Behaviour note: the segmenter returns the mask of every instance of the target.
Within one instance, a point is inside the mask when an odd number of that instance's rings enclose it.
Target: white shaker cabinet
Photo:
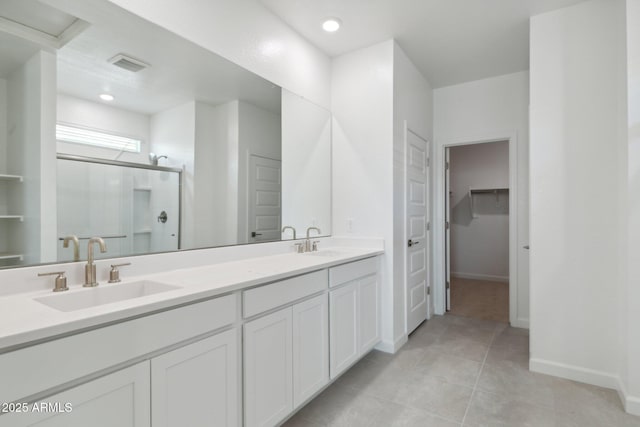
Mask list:
[[[293,395],[292,328],[292,309],[290,307],[249,322],[244,325],[244,343],[245,427],[274,426],[287,416],[293,409]]]
[[[153,427],[173,427],[209,425],[223,427],[234,427],[239,425],[240,400],[239,395],[238,332],[234,329],[206,338],[151,359],[152,409]]]
[[[350,284],[330,292],[330,365],[331,378],[333,379],[347,368],[358,359],[359,350],[357,337],[358,335],[358,294],[357,281]]]
[[[327,384],[329,380],[329,365],[328,310],[327,293],[314,297],[244,324],[245,398],[245,423],[246,427],[261,426],[275,426]]]
[[[379,319],[380,307],[378,276],[374,274],[365,277],[358,280],[358,338],[359,354],[364,355],[374,347],[381,340],[380,327],[380,317]]]
[[[150,395],[149,362],[145,361],[46,398],[34,404],[29,404],[29,413],[10,413],[0,417],[0,426],[22,427],[27,426],[50,427],[114,427],[147,427],[151,426],[150,417]],[[71,412],[64,412],[64,404],[72,402]],[[34,410],[35,404],[42,412]],[[53,407],[49,405],[58,405]]]
[[[330,340],[330,369],[331,379],[335,378],[374,347],[380,340],[380,289],[377,271],[377,261],[373,259],[368,259],[336,267],[330,270]]]
[[[293,384],[294,408],[298,407],[329,382],[329,349],[328,320],[328,306],[327,293],[321,295],[293,306]]]

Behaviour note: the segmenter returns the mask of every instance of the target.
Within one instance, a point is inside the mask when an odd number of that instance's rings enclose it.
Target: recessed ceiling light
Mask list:
[[[114,96],[110,94],[101,94],[99,95],[100,99],[101,99],[105,101],[112,101],[114,100]]]
[[[328,32],[335,32],[339,29],[341,25],[341,21],[337,18],[328,18],[323,22],[322,27],[323,29]]]

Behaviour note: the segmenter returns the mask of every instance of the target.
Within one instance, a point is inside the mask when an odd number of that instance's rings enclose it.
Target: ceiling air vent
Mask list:
[[[150,65],[142,61],[126,55],[122,54],[118,54],[107,61],[114,65],[129,71],[134,72],[138,72],[150,66]]]

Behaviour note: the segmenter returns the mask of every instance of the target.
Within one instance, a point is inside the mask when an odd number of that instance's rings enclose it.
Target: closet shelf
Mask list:
[[[470,212],[472,218],[478,218],[478,216],[475,212],[474,205],[474,195],[481,194],[495,194],[497,204],[499,201],[499,195],[502,191],[502,193],[509,193],[509,187],[486,187],[484,188],[469,188],[468,194],[469,198],[469,202]]]
[[[24,217],[21,215],[0,215],[0,220],[3,219],[17,219],[21,222],[25,221],[24,220]]]
[[[0,174],[0,181],[14,181],[23,182],[23,177],[18,175]]]
[[[0,252],[0,260],[5,260],[16,259],[20,261],[24,260],[23,259],[23,255],[21,254],[17,254],[5,252]]]

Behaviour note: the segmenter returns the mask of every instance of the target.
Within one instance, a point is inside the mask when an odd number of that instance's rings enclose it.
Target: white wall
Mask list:
[[[405,288],[404,281],[404,170],[404,125],[405,119],[414,130],[426,138],[431,139],[432,119],[431,86],[394,41],[390,40],[385,42],[334,58],[333,65],[332,110],[334,118],[332,127],[333,143],[332,160],[333,180],[333,234],[363,237],[370,236],[382,236],[385,242],[385,253],[382,263],[382,340],[379,348],[385,351],[396,351],[406,340]]]
[[[6,79],[0,78],[0,173],[5,173],[7,169],[6,168],[6,155],[7,133],[7,83]],[[0,199],[0,203],[2,203]]]
[[[474,216],[470,211],[469,188],[509,188],[509,150],[508,141],[500,142],[458,146],[450,149],[451,230],[451,276],[484,280],[509,281],[509,192],[499,192],[497,197],[491,193],[474,195]]]
[[[200,102],[196,102],[195,133],[195,173],[197,177],[194,183],[195,196],[194,201],[195,208],[193,221],[198,231],[194,237],[194,244],[198,247],[229,245],[237,243],[238,205],[238,181],[239,113],[238,100],[217,106],[213,106]]]
[[[282,225],[294,226],[299,236],[303,236],[306,229],[311,226],[319,227],[324,235],[331,235],[331,204],[326,202],[331,200],[331,112],[287,90],[282,90]],[[292,239],[292,232],[288,230],[281,236],[285,239]]]
[[[24,221],[11,228],[9,237],[16,249],[24,254],[24,262],[28,264],[44,262],[52,262],[56,260],[56,159],[55,141],[56,59],[55,54],[42,51],[37,53],[11,74],[8,80],[8,99],[11,107],[8,111],[8,128],[11,129],[7,143],[7,173],[25,176],[20,191],[16,191],[11,203],[17,207],[15,214],[24,214]]]
[[[393,282],[394,338],[395,342],[406,335],[405,254],[406,245],[405,236],[405,204],[404,200],[405,184],[404,180],[405,168],[405,121],[411,130],[431,142],[433,141],[433,92],[430,84],[408,57],[398,44],[394,42],[393,69],[393,219]],[[432,273],[428,279],[428,284],[433,284]],[[432,260],[428,258],[427,263],[433,265]],[[427,256],[431,259],[431,249]],[[431,143],[429,149],[433,149]]]
[[[628,137],[626,151],[628,156],[625,168],[619,168],[628,173],[622,178],[628,180],[625,197],[629,212],[625,212],[628,225],[628,230],[622,230],[622,235],[628,237],[623,242],[627,248],[626,261],[625,288],[621,297],[622,308],[621,312],[625,313],[621,329],[624,333],[622,342],[626,344],[623,348],[623,354],[621,372],[627,394],[627,410],[640,416],[640,273],[638,262],[640,258],[640,120],[640,3],[635,0],[626,0],[626,24],[627,72],[628,104],[627,129]]]
[[[621,289],[618,259],[621,255],[620,234],[620,185],[624,185],[618,172],[626,141],[621,138],[620,118],[626,115],[621,88],[624,83],[624,56],[620,48],[624,43],[624,26],[621,21],[623,1],[593,0],[570,7],[533,17],[531,23],[531,133],[530,157],[531,177],[531,361],[531,369],[610,387],[617,387],[620,359],[620,338],[617,332],[628,321],[620,316]],[[631,362],[637,366],[638,358]]]
[[[444,146],[449,144],[468,143],[481,140],[514,136],[517,160],[517,216],[518,220],[516,236],[517,257],[511,263],[516,265],[518,287],[514,303],[515,315],[514,326],[527,327],[529,319],[529,278],[528,251],[522,247],[529,244],[529,212],[528,203],[529,173],[528,166],[529,128],[528,115],[529,93],[529,76],[527,71],[441,88],[434,90],[434,186],[434,224],[441,224],[444,220]],[[435,243],[434,248],[434,283],[444,283],[444,239],[443,230],[439,227],[435,227],[434,234]],[[435,300],[440,302],[444,301],[444,296],[441,292],[441,287],[436,286]],[[436,305],[436,312],[443,312],[443,303]]]
[[[112,2],[200,45],[230,60],[286,89],[290,90],[326,107],[330,105],[331,66],[329,58],[269,11],[257,0],[185,0],[178,2],[171,0],[159,0],[151,2],[147,0],[109,0]]]
[[[57,150],[61,153],[78,155],[139,163],[148,164],[150,125],[150,116],[133,112],[96,102],[89,101],[63,94],[58,94],[57,101],[57,121],[64,123],[113,133],[119,135],[142,140],[140,153],[120,152],[110,149],[86,146],[58,141]]]
[[[334,58],[332,69],[332,102],[333,122],[332,126],[333,148],[332,155],[333,177],[332,189],[333,199],[333,234],[355,236],[377,236],[385,239],[385,252],[381,264],[382,296],[382,338],[384,347],[391,348],[395,347],[394,326],[393,240],[393,157],[393,41],[388,41]]]
[[[193,220],[194,216],[194,195],[195,149],[195,101],[187,103],[153,115],[150,124],[150,151],[160,155],[167,155],[169,159],[163,159],[161,164],[172,167],[184,168],[182,175],[182,206],[181,229],[181,247],[191,248],[195,247],[195,224]]]

